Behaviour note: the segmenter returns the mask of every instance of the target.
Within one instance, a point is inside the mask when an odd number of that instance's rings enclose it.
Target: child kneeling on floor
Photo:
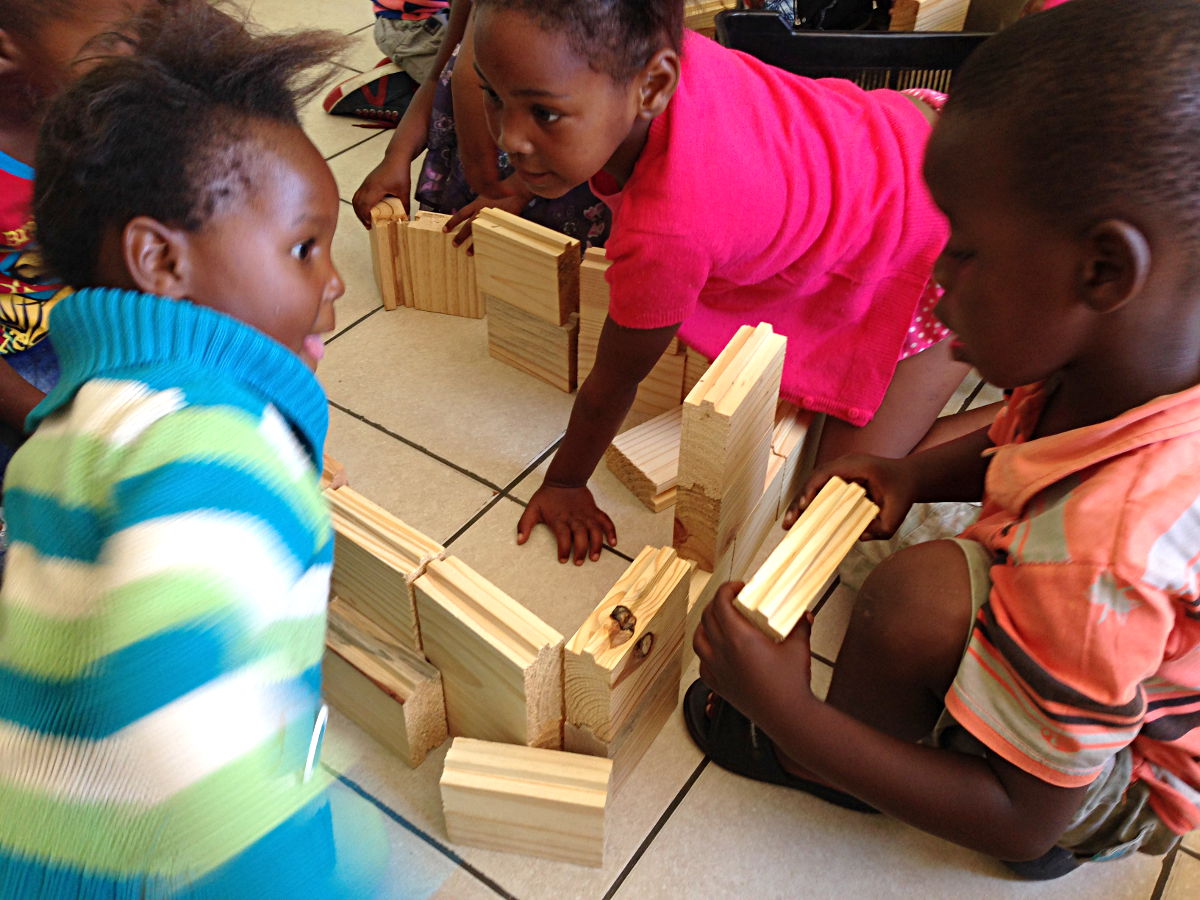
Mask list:
[[[934,271],[945,292],[937,312],[956,335],[954,353],[1012,395],[991,428],[902,460],[849,456],[822,469],[805,488],[808,499],[831,473],[863,483],[881,508],[878,527],[893,529],[914,501],[983,498],[982,517],[958,539],[916,545],[883,562],[861,589],[824,703],[809,691],[809,623],[775,644],[731,605],[739,584],[723,585],[694,637],[702,679],[689,690],[684,709],[691,734],[716,763],[741,774],[806,790],[847,807],[886,812],[914,826],[1003,860],[1026,878],[1056,877],[1087,860],[1111,859],[1135,851],[1164,854],[1200,822],[1200,583],[1200,207],[1200,102],[1200,5],[1192,0],[1077,0],[1020,22],[983,45],[962,68],[929,145],[925,171],[934,199],[950,218],[951,237]]]
[[[62,379],[29,417],[36,430],[8,467],[5,496],[11,540],[0,618],[0,897],[162,896],[327,898],[368,896],[382,838],[357,819],[348,840],[318,759],[326,715],[320,699],[320,673],[333,542],[330,519],[317,482],[327,423],[326,398],[313,372],[344,286],[329,255],[340,203],[331,171],[297,124],[296,103],[320,83],[299,84],[306,69],[330,63],[343,41],[327,32],[253,38],[239,21],[200,0],[172,0],[166,13],[131,24],[134,54],[108,59],[80,79],[49,110],[37,152],[34,209],[48,263],[80,291],[58,303],[53,316]]]

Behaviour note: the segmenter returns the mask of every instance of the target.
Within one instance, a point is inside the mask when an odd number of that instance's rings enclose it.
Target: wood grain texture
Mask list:
[[[567,325],[570,315],[578,313],[580,297],[580,241],[495,208],[484,208],[473,221],[474,258],[479,290],[554,325]]]
[[[456,248],[453,243],[456,234],[442,231],[451,216],[422,210],[409,222],[401,226],[410,273],[412,287],[408,305],[420,310],[464,317],[479,318],[484,315],[485,307],[477,286],[475,269],[466,244]]]
[[[970,5],[970,0],[894,0],[891,12],[890,31],[963,31]]]
[[[605,453],[605,461],[611,472],[648,508],[656,513],[674,504],[679,466],[679,452],[683,414],[681,405],[617,435]]]
[[[369,236],[373,275],[386,310],[393,310],[406,304],[404,277],[401,269],[403,253],[400,226],[408,219],[402,203],[398,198],[386,197],[371,210],[372,227]]]
[[[487,308],[488,350],[491,356],[565,392],[575,391],[577,384],[576,354],[578,329],[578,316],[572,313],[564,326],[555,325],[490,295],[484,295]]]

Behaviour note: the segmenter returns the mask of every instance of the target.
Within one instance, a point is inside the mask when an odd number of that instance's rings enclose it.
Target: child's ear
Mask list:
[[[22,66],[24,57],[22,55],[18,45],[14,40],[11,34],[3,29],[0,29],[0,78],[18,71]]]
[[[1118,309],[1140,292],[1148,279],[1151,266],[1151,253],[1149,243],[1143,231],[1127,221],[1108,219],[1095,224],[1086,235],[1088,255],[1082,276],[1083,295],[1088,306],[1098,312],[1109,312]]]
[[[677,52],[669,48],[663,48],[654,54],[638,75],[639,103],[639,117],[650,120],[662,113],[666,108],[678,85],[680,72],[680,60]]]
[[[143,292],[179,299],[187,297],[190,259],[188,233],[181,229],[170,227],[150,217],[140,216],[130,219],[121,233],[121,250],[125,267],[134,285]]]

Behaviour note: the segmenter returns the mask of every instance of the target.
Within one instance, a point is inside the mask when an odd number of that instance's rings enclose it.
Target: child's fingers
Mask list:
[[[601,527],[604,533],[605,538],[609,546],[615,547],[617,544],[617,533],[612,519],[602,510],[597,510],[601,520]]]
[[[553,524],[553,531],[556,539],[558,559],[559,563],[566,563],[570,558],[573,543],[571,530],[568,524],[562,521],[558,521]]]
[[[528,539],[533,528],[539,522],[539,514],[535,508],[530,504],[525,510],[519,519],[517,527],[517,541],[518,545],[524,544]]]

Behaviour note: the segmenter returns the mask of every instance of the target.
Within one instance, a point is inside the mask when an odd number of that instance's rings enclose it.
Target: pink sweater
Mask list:
[[[947,234],[944,220],[932,203],[921,178],[922,155],[931,128],[910,100],[892,91],[865,92],[846,80],[805,80],[695,34],[685,34],[681,82],[665,113],[652,122],[647,144],[622,192],[604,172],[592,180],[592,189],[614,210],[614,225],[605,250],[610,260],[611,318],[626,327],[651,328],[681,323],[680,339],[710,357],[717,355],[740,325],[766,321],[789,339],[783,375],[783,396],[805,407],[863,424],[874,415],[889,384],[916,307]]]

